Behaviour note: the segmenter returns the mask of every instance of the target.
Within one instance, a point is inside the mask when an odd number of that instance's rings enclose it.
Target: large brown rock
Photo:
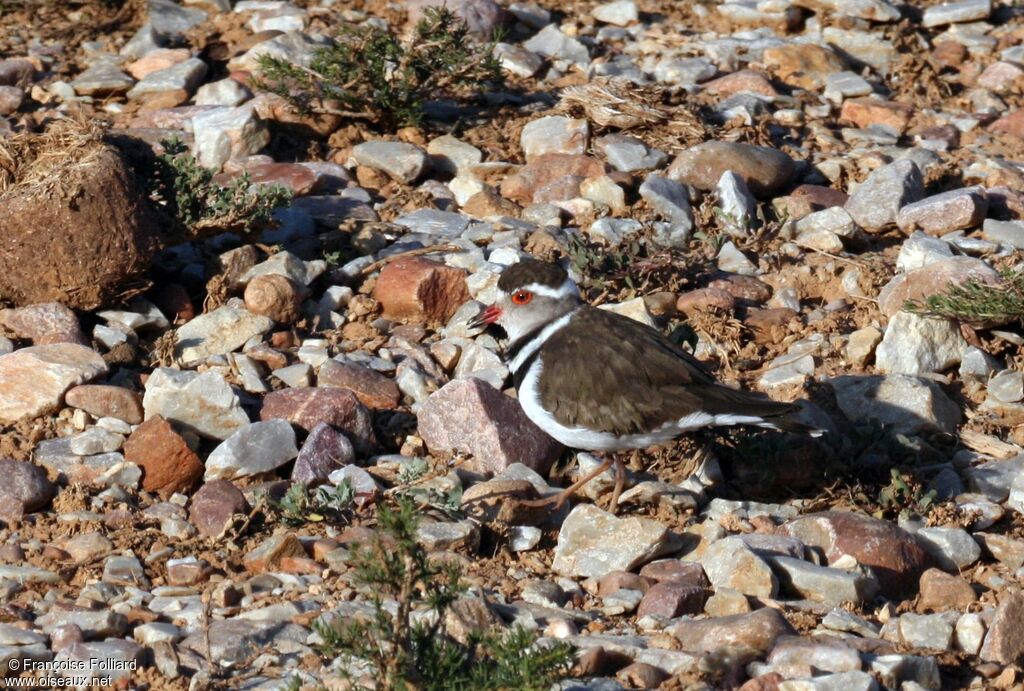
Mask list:
[[[303,387],[276,391],[265,395],[260,413],[260,420],[284,419],[307,431],[311,431],[321,423],[326,423],[345,433],[358,453],[365,454],[377,449],[377,441],[373,431],[370,413],[353,392],[346,389]]]
[[[31,463],[9,459],[0,459],[0,474],[3,478],[0,488],[0,517],[4,520],[20,520],[24,514],[43,508],[49,503],[54,494],[54,485],[50,482],[44,469]]]
[[[65,403],[69,406],[83,410],[96,418],[111,417],[119,419],[130,424],[138,424],[143,421],[144,411],[140,395],[133,391],[119,386],[103,385],[82,385],[71,388],[65,396]]]
[[[41,302],[59,302],[76,309],[92,310],[114,299],[146,269],[161,240],[158,229],[163,227],[148,201],[148,193],[119,150],[71,126],[52,127],[44,135],[26,134],[8,140],[3,147],[18,158],[31,157],[21,164],[12,183],[0,195],[0,297],[21,306]],[[6,186],[0,179],[0,190]]]
[[[201,534],[211,537],[219,536],[235,514],[246,514],[250,508],[242,492],[227,480],[220,479],[207,482],[192,496],[189,508],[189,520]]]
[[[704,191],[709,191],[715,188],[723,173],[731,171],[743,178],[754,195],[761,198],[771,197],[791,182],[795,167],[794,161],[785,153],[777,149],[744,143],[717,141],[709,141],[697,145],[680,153],[666,172],[669,178],[692,186]]]
[[[999,273],[981,259],[961,256],[933,262],[923,267],[896,276],[880,291],[878,298],[880,310],[887,316],[891,317],[903,309],[908,300],[921,301],[930,296],[948,291],[951,287],[961,285],[969,281],[992,285],[998,285],[1001,281]]]
[[[503,181],[500,187],[501,195],[520,204],[528,204],[533,201],[535,192],[556,180],[570,176],[585,178],[598,177],[605,174],[607,169],[604,163],[590,156],[575,154],[549,153],[538,156]]]
[[[99,354],[87,347],[70,343],[57,343],[24,348],[0,356],[0,423],[11,423],[54,411],[59,407],[65,393],[71,387],[94,379],[107,371],[106,364]]]
[[[479,470],[499,473],[513,463],[521,463],[544,475],[564,448],[530,421],[517,402],[479,379],[470,378],[450,382],[430,396],[422,405],[417,415],[419,432],[431,451],[444,453],[454,451],[470,454]]]
[[[139,466],[143,473],[142,481],[143,489],[157,493],[166,498],[176,492],[188,491],[202,479],[205,466],[196,454],[166,420],[159,416],[154,416],[137,427],[125,442],[123,450],[125,459]]]
[[[320,368],[317,378],[318,387],[335,387],[351,390],[366,407],[373,409],[395,409],[401,401],[401,392],[393,380],[376,371],[364,366],[327,359]]]
[[[795,518],[778,527],[777,533],[797,538],[809,547],[821,549],[830,564],[847,555],[852,556],[858,563],[871,567],[879,580],[882,595],[892,598],[906,597],[916,592],[922,573],[933,565],[931,557],[921,546],[914,536],[890,522],[851,512],[829,511]]]
[[[43,303],[20,308],[0,310],[0,325],[12,331],[16,337],[29,339],[36,345],[55,343],[73,343],[81,345],[90,345],[81,330],[77,317],[72,310],[59,303]]]
[[[1000,602],[979,655],[983,660],[1008,665],[1017,663],[1024,655],[1024,596],[1018,592],[1005,594]]]
[[[446,322],[470,296],[466,284],[466,272],[461,269],[452,268],[424,258],[412,257],[397,260],[388,264],[381,272],[375,284],[373,295],[382,305],[384,317],[406,322]]]
[[[767,652],[780,636],[796,634],[794,630],[780,613],[774,609],[765,608],[746,614],[741,614],[697,620],[685,620],[674,626],[671,632],[679,642],[681,650],[694,654],[706,654],[725,647],[745,646],[761,652]]]

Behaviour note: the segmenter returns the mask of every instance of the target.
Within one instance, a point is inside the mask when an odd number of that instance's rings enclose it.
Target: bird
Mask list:
[[[709,428],[742,425],[817,435],[821,433],[796,419],[799,404],[776,402],[759,393],[734,389],[719,383],[703,364],[656,329],[618,313],[588,305],[566,269],[555,263],[526,258],[503,269],[496,286],[497,299],[468,322],[472,328],[501,327],[508,338],[502,355],[510,371],[519,402],[528,419],[565,447],[596,453],[604,462],[550,500],[559,509],[571,496],[614,464],[616,481],[609,508],[614,512],[625,481],[625,468],[615,452],[667,444],[686,433]]]

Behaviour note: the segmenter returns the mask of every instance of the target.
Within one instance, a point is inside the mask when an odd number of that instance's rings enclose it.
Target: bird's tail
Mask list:
[[[705,411],[715,414],[733,415],[758,419],[757,422],[744,423],[759,427],[780,431],[804,434],[814,437],[821,437],[826,432],[796,418],[801,411],[800,403],[787,403],[774,401],[759,393],[733,389],[723,386],[712,386],[702,392]]]

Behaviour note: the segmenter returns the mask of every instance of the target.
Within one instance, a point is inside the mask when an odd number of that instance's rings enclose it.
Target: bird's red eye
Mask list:
[[[512,294],[511,298],[513,302],[518,305],[524,305],[530,302],[533,297],[533,293],[526,291],[521,290]]]

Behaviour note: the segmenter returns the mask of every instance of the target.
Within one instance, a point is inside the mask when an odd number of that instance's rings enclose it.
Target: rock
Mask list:
[[[988,207],[988,203],[983,187],[972,187],[953,190],[929,197],[906,205],[899,209],[896,222],[902,232],[907,233],[919,228],[930,235],[939,236],[958,230],[974,228],[980,224],[985,217]]]
[[[416,180],[424,173],[429,164],[429,158],[425,152],[418,147],[408,143],[377,140],[357,144],[352,150],[352,155],[358,164],[377,170],[382,171],[394,179],[407,184]]]
[[[840,116],[840,120],[852,123],[861,128],[882,127],[897,134],[902,134],[906,129],[915,111],[913,106],[904,103],[887,101],[876,98],[856,98],[843,101]]]
[[[101,98],[125,94],[135,83],[133,79],[122,71],[115,62],[108,60],[102,60],[92,65],[81,73],[72,81],[71,85],[77,95]]]
[[[451,135],[443,135],[432,139],[427,148],[427,153],[431,155],[432,168],[455,175],[469,171],[482,161],[483,153],[480,149]]]
[[[805,545],[823,550],[830,564],[847,555],[854,558],[858,563],[872,568],[881,586],[881,593],[887,597],[898,597],[915,591],[921,575],[931,564],[931,558],[912,535],[888,522],[860,514],[837,511],[830,511],[791,519],[778,528],[778,533],[800,539]]]
[[[927,569],[922,575],[920,582],[920,606],[925,609],[940,610],[950,609],[959,610],[965,610],[978,598],[970,584],[961,577],[948,574],[936,568]]]
[[[507,12],[502,6],[492,0],[411,0],[403,5],[408,13],[408,21],[412,24],[421,20],[427,8],[444,6],[458,17],[465,21],[470,31],[484,37],[489,38],[501,29],[507,18]]]
[[[225,305],[211,312],[198,316],[179,328],[176,333],[175,352],[177,357],[182,364],[190,364],[209,356],[227,354],[238,349],[252,338],[269,332],[273,327],[273,321],[265,316],[254,314],[248,310]]]
[[[927,27],[941,26],[945,24],[969,22],[988,18],[992,10],[991,0],[958,0],[960,1],[947,2],[929,7],[924,11],[922,18],[922,26]]]
[[[522,44],[523,48],[549,58],[564,60],[580,68],[585,68],[590,62],[588,50],[580,41],[563,33],[553,24],[549,24],[531,38]]]
[[[308,486],[313,486],[325,483],[332,472],[355,461],[354,450],[351,443],[346,436],[326,423],[320,423],[311,430],[298,454],[291,478],[293,482],[300,482]]]
[[[731,170],[746,182],[751,192],[760,199],[773,196],[790,183],[794,169],[794,162],[788,155],[777,149],[734,142],[708,141],[690,148],[678,155],[667,171],[667,177],[705,191],[712,191],[724,172]]]
[[[186,442],[163,417],[155,414],[135,429],[124,444],[124,459],[142,468],[142,488],[166,498],[177,492],[188,492],[201,480],[204,470],[203,463]]]
[[[195,115],[191,120],[194,137],[194,146],[193,150],[200,165],[218,171],[230,159],[256,154],[270,142],[270,136],[267,128],[250,104],[236,107],[219,107]]]
[[[384,267],[377,279],[373,294],[383,307],[385,316],[396,320],[417,322],[430,321],[446,322],[455,312],[459,306],[470,298],[466,283],[467,274],[464,270],[451,268],[427,259],[415,257],[395,260]]]
[[[694,654],[706,654],[728,647],[745,646],[762,653],[769,651],[780,636],[792,635],[796,633],[777,609],[764,608],[750,613],[696,620],[684,619],[671,628],[670,633],[678,640],[680,650]]]
[[[994,375],[988,382],[986,389],[988,395],[1003,403],[1015,403],[1024,399],[1024,373],[1011,370],[1004,370]]]
[[[478,469],[498,473],[514,463],[520,463],[540,473],[546,473],[563,448],[528,419],[518,403],[479,379],[470,378],[452,381],[431,395],[422,405],[417,415],[419,433],[431,451],[445,453],[453,451],[471,454]]]
[[[78,319],[74,312],[60,303],[43,303],[12,309],[0,309],[0,324],[8,330],[16,337],[30,339],[34,345],[43,345],[57,343],[71,343],[88,346],[89,344],[81,330]]]
[[[702,587],[677,582],[667,581],[653,586],[646,592],[637,609],[637,617],[653,615],[671,618],[689,614],[699,614],[704,610],[705,592]]]
[[[889,375],[885,376],[845,376],[830,380],[839,406],[849,420],[862,420],[873,418],[891,427],[896,433],[913,434],[926,430],[940,430],[950,434],[954,433],[961,419],[960,409],[942,390],[935,382],[906,375]]]
[[[762,63],[784,83],[804,89],[819,90],[824,86],[827,75],[843,71],[845,67],[843,60],[828,47],[811,43],[789,43],[782,45],[769,47],[764,50]]]
[[[731,171],[726,171],[719,180],[716,190],[718,196],[721,214],[726,232],[735,237],[744,237],[748,235],[751,229],[756,222],[757,204],[741,178]]]
[[[295,433],[290,423],[281,419],[273,419],[265,421],[257,422],[241,427],[211,452],[206,462],[205,480],[209,481],[217,479],[231,480],[271,471],[292,460],[298,455],[295,439]]]
[[[982,238],[989,241],[1007,245],[1016,249],[1024,249],[1024,223],[1017,221],[1001,221],[989,218],[984,220],[983,227]]]
[[[206,438],[223,440],[250,420],[242,408],[236,394],[219,373],[210,370],[201,374],[191,371],[182,371],[166,368],[156,368],[147,380],[143,403],[146,420],[158,415]]]
[[[197,89],[193,101],[196,106],[211,106],[234,107],[239,106],[252,98],[252,92],[242,84],[232,78],[226,78],[204,84]]]
[[[137,393],[128,389],[116,386],[102,385],[80,385],[70,389],[65,396],[65,403],[69,406],[83,410],[96,418],[112,417],[133,425],[141,423],[144,418],[144,411],[141,398]]]
[[[572,510],[560,529],[551,569],[560,574],[571,577],[598,578],[614,570],[629,570],[655,557],[664,545],[667,535],[666,527],[657,521],[638,517],[618,518],[590,504],[582,504]]]
[[[171,98],[167,105],[179,105],[185,102],[188,98],[201,83],[207,72],[207,65],[203,60],[196,58],[190,58],[183,61],[147,74],[129,90],[127,95],[130,100],[136,100],[147,101],[152,98],[162,96]]]
[[[626,26],[638,20],[638,12],[636,4],[633,0],[615,0],[598,6],[591,11],[591,15],[598,21],[619,26]]]
[[[928,296],[948,291],[950,287],[961,285],[969,281],[993,285],[998,285],[1000,281],[998,273],[982,260],[971,257],[954,257],[928,262],[925,266],[894,277],[878,294],[879,305],[883,313],[890,317],[901,311],[908,300],[920,301]]]
[[[87,347],[70,343],[57,343],[23,348],[0,356],[0,423],[12,423],[54,411],[59,407],[66,391],[73,386],[87,382],[107,372],[107,366],[99,354]]]
[[[688,240],[694,224],[693,216],[686,189],[682,184],[668,178],[651,174],[640,187],[639,192],[641,196],[659,216],[668,221],[669,227],[667,233],[657,233],[657,243],[671,247],[680,247],[685,245]]]
[[[1001,598],[978,656],[983,660],[1007,665],[1017,663],[1024,654],[1024,596],[1017,592],[1008,592]]]
[[[480,534],[476,525],[469,521],[449,522],[427,521],[420,524],[417,530],[417,540],[430,552],[440,552],[458,550],[473,553],[479,548]]]
[[[779,581],[782,589],[786,592],[809,600],[838,606],[844,603],[866,604],[871,602],[878,591],[878,582],[858,572],[821,566],[787,556],[772,556],[769,561],[779,575]]]
[[[364,405],[371,409],[395,409],[401,401],[401,393],[393,380],[367,367],[329,359],[319,369],[317,381],[318,387],[335,387],[347,389],[353,392]]]
[[[208,16],[206,12],[193,8],[183,7],[171,0],[147,0],[149,23],[157,36],[164,40],[176,39],[181,37],[189,30],[205,21]]]
[[[968,532],[961,528],[936,526],[922,528],[915,533],[922,547],[931,554],[937,565],[944,570],[956,573],[976,562],[981,556],[981,548]]]
[[[285,276],[277,274],[256,275],[247,285],[244,294],[245,306],[247,311],[281,324],[290,324],[302,317],[301,306],[304,291],[294,282]]]
[[[876,348],[882,339],[882,333],[877,328],[869,326],[850,333],[844,353],[846,360],[855,366],[863,367],[873,358]]]
[[[968,345],[955,322],[948,319],[900,311],[891,318],[882,341],[875,351],[876,368],[885,374],[918,375],[931,372],[942,372],[958,364]]]
[[[283,533],[268,538],[244,556],[243,563],[247,571],[253,574],[258,574],[277,569],[282,561],[291,558],[306,559],[306,553],[300,541],[291,533]]]
[[[541,56],[518,45],[499,42],[494,45],[494,54],[500,62],[502,69],[518,77],[527,78],[533,77],[543,66],[545,61]]]
[[[986,627],[980,615],[976,613],[964,613],[958,620],[954,632],[956,647],[969,655],[977,655],[981,648],[986,631]]]
[[[801,677],[811,673],[816,675],[822,672],[842,673],[860,671],[862,662],[859,651],[838,637],[823,635],[816,635],[811,637],[791,636],[779,636],[767,659],[767,663],[773,670],[781,672],[790,677]]]
[[[918,201],[924,197],[923,181],[920,170],[914,162],[904,159],[883,166],[875,170],[856,188],[844,207],[850,214],[858,225],[869,232],[878,232],[897,222],[898,213],[903,207]]]
[[[548,116],[531,121],[522,129],[520,143],[527,163],[542,155],[550,153],[576,155],[585,154],[589,146],[589,126],[586,120],[577,120],[562,116]]]
[[[345,434],[359,455],[372,452],[378,444],[373,431],[370,413],[352,392],[344,389],[318,388],[311,387],[275,391],[265,396],[260,413],[260,420],[284,419],[301,428],[311,432],[320,422],[329,424]]]
[[[709,580],[715,588],[726,587],[744,594],[765,598],[774,598],[778,590],[778,581],[768,564],[756,554],[739,537],[729,537],[714,542],[704,551],[700,561]]]
[[[604,155],[609,164],[616,170],[623,172],[633,172],[654,169],[661,167],[667,159],[667,154],[657,149],[651,149],[641,140],[634,137],[618,134],[612,134],[600,137],[594,141],[594,147]]]
[[[49,480],[44,469],[31,463],[9,459],[0,459],[0,472],[5,480],[0,486],[0,518],[8,522],[21,520],[24,515],[41,509],[48,505],[55,492],[55,487]]]
[[[501,196],[524,205],[533,202],[535,192],[556,181],[569,176],[582,178],[597,177],[606,173],[605,164],[590,156],[553,153],[538,156],[521,168],[516,173],[505,178],[500,185]]]
[[[189,507],[189,522],[195,526],[199,532],[208,537],[215,537],[219,536],[235,514],[247,514],[250,508],[243,494],[229,480],[214,480],[206,483],[192,496]]]

